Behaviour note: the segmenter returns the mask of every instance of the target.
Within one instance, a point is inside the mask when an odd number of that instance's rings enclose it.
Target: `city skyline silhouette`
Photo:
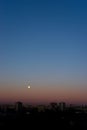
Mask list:
[[[4,130],[9,129],[30,129],[49,129],[78,130],[87,130],[87,57],[87,1],[85,0],[20,0],[0,0],[0,129]]]

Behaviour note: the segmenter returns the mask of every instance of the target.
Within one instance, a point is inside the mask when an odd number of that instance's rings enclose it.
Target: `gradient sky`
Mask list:
[[[61,101],[81,103],[87,103],[87,4],[86,0],[20,0],[0,0],[0,102],[12,102],[18,100],[25,102],[36,102],[34,103],[40,102]],[[31,89],[27,89],[27,86],[30,80]]]

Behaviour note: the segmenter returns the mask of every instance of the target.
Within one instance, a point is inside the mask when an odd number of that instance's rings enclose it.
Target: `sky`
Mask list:
[[[52,101],[57,102],[62,101],[74,103],[87,103],[87,35],[87,2],[84,0],[20,0],[0,0],[0,102],[13,102],[19,100],[24,102],[37,103],[47,103]],[[29,90],[27,87],[29,84],[31,87]]]

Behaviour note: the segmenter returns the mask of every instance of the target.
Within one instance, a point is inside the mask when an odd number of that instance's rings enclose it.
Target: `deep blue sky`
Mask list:
[[[1,83],[7,81],[11,82],[12,80],[20,83],[24,81],[29,80],[32,82],[50,83],[52,82],[57,84],[61,82],[66,83],[86,83],[87,75],[87,4],[86,0],[20,0],[0,0],[0,75]]]

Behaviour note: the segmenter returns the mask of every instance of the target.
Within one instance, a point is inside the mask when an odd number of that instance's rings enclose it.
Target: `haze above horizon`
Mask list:
[[[36,103],[37,102],[63,101],[70,102],[83,103],[87,103],[87,44],[87,2],[84,0],[61,0],[63,1],[57,0],[20,0],[22,1],[16,0],[1,0],[0,3],[0,102],[12,102],[16,100],[20,100],[24,102],[29,101]],[[30,82],[31,88],[28,90],[29,80]]]

